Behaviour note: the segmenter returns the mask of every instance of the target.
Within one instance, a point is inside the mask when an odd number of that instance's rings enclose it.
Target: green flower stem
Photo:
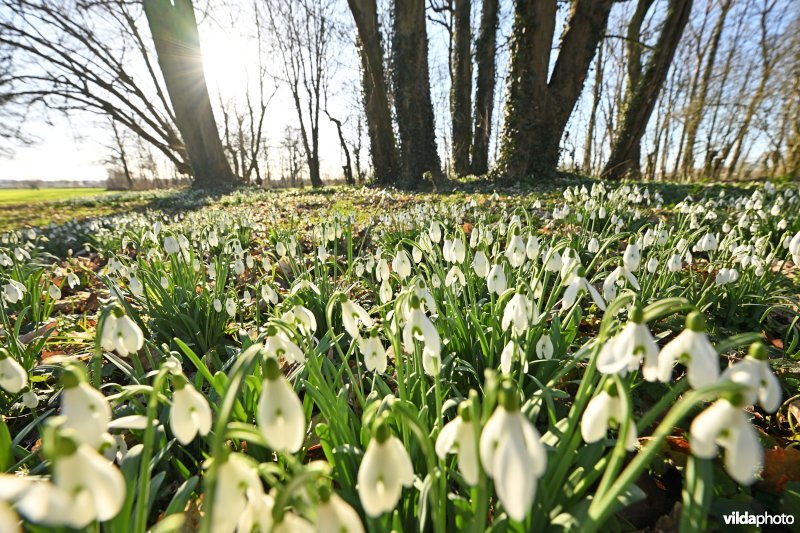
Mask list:
[[[143,440],[143,448],[140,460],[136,507],[134,524],[136,533],[144,533],[147,529],[147,506],[149,498],[150,482],[150,463],[153,453],[153,443],[155,435],[155,419],[158,407],[160,393],[164,385],[168,372],[166,368],[162,366],[159,370],[153,382],[153,386],[148,399],[147,410],[147,423]]]

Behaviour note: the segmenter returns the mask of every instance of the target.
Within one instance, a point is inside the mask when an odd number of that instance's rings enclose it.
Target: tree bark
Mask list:
[[[452,64],[453,68],[451,98],[452,136],[452,150],[453,170],[457,176],[463,176],[470,173],[470,147],[472,140],[471,100],[472,90],[471,24],[471,0],[455,0],[454,19],[454,42]]]
[[[619,179],[628,175],[639,177],[639,157],[641,141],[651,114],[656,104],[659,92],[668,72],[683,31],[689,19],[693,0],[670,0],[666,19],[653,53],[644,72],[630,91],[611,154],[602,175],[609,179]],[[649,4],[652,0],[642,0]]]
[[[591,174],[592,170],[592,149],[596,124],[596,116],[599,108],[603,79],[603,44],[601,42],[598,48],[594,83],[592,90],[592,104],[590,112],[586,138],[584,146],[583,162],[582,169],[587,174]]]
[[[144,10],[152,33],[158,60],[175,115],[176,123],[184,142],[194,178],[193,186],[197,188],[208,188],[229,185],[236,181],[224,153],[214,116],[203,70],[202,57],[196,20],[191,0],[144,0]]]
[[[716,61],[716,57],[724,27],[725,21],[733,0],[724,0],[721,6],[719,17],[712,32],[707,56],[699,88],[694,100],[691,104],[689,117],[686,127],[686,139],[682,164],[682,174],[688,178],[694,171],[694,148],[698,132],[703,116],[710,83]]]
[[[476,44],[476,61],[477,67],[474,121],[474,128],[471,152],[471,172],[476,175],[482,175],[488,173],[489,147],[490,143],[496,76],[496,37],[498,24],[499,0],[483,0],[480,29]]]
[[[435,182],[443,181],[444,176],[440,166],[440,160],[437,150],[428,68],[428,42],[426,30],[425,5],[424,0],[396,0],[394,6],[393,69],[396,111],[400,144],[401,174],[399,184],[406,187],[413,187],[419,184],[424,174],[428,171]]]
[[[518,1],[516,2],[514,22],[511,39],[511,59],[501,151],[495,174],[517,182],[530,176],[549,177],[557,171],[560,140],[582,89],[588,69],[606,27],[612,0],[574,0],[568,24],[549,83],[548,76],[553,36],[556,24],[557,4],[556,0]]]
[[[347,0],[357,28],[362,68],[362,87],[368,134],[370,142],[370,151],[374,172],[375,181],[382,184],[391,184],[396,182],[399,174],[399,164],[397,148],[392,123],[389,96],[384,69],[383,47],[379,27],[376,0]]]

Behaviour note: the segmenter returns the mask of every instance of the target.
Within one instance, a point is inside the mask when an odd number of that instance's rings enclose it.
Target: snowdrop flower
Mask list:
[[[213,525],[212,530],[216,532],[231,533],[237,530],[242,531],[269,531],[273,526],[272,511],[274,504],[272,497],[264,493],[262,482],[258,476],[256,466],[250,458],[240,453],[231,453],[228,457],[218,468],[216,475],[216,484],[215,497],[213,503]]]
[[[267,357],[264,365],[265,369],[265,376],[258,404],[257,420],[266,442],[269,447],[276,451],[291,453],[296,453],[302,446],[306,432],[306,424],[302,404],[296,393],[281,372],[277,359],[273,357]]]
[[[377,331],[373,330],[371,334],[366,339],[362,338],[358,339],[359,350],[364,358],[364,363],[368,371],[375,371],[379,373],[385,373],[387,366],[387,354],[378,336]]]
[[[441,226],[436,220],[432,220],[428,230],[428,235],[431,241],[437,243],[441,240],[442,236]]]
[[[757,402],[768,412],[774,412],[779,408],[782,395],[781,384],[770,368],[767,349],[761,342],[752,343],[748,355],[738,362],[726,369],[720,377],[720,381],[729,381],[746,386],[744,404],[753,406]]]
[[[380,287],[379,292],[379,296],[382,303],[387,303],[392,300],[393,295],[393,291],[390,285],[387,280],[383,280]]]
[[[494,293],[498,295],[502,294],[506,290],[507,286],[506,276],[502,267],[500,264],[495,264],[488,273],[487,280],[487,286],[490,293]]]
[[[544,262],[545,270],[551,272],[558,272],[562,269],[563,265],[563,261],[560,252],[548,250],[544,255]]]
[[[546,465],[546,451],[540,440],[540,435],[528,419],[524,417],[520,411],[519,396],[510,384],[506,383],[500,391],[498,407],[485,425],[480,438],[479,449],[481,462],[487,474],[493,478],[496,491],[507,514],[516,521],[523,521],[533,505],[538,478],[543,475]]]
[[[359,327],[359,323],[366,327],[371,327],[373,323],[372,319],[363,307],[347,298],[345,295],[341,295],[342,313],[343,324],[345,329],[351,337],[355,339],[360,336]]]
[[[597,238],[593,237],[589,242],[587,246],[587,250],[591,253],[597,253],[601,247]]]
[[[792,260],[795,265],[800,265],[800,232],[797,232],[791,239],[789,242],[788,247],[789,252],[792,257]]]
[[[278,360],[282,357],[291,363],[302,363],[306,361],[306,357],[304,353],[287,335],[287,334],[273,325],[267,327],[267,339],[264,346],[266,356],[273,357]]]
[[[448,454],[455,452],[458,456],[458,468],[467,484],[474,487],[479,483],[480,467],[475,426],[472,422],[468,402],[462,402],[458,410],[458,416],[444,426],[438,435],[435,445],[435,451],[440,459],[445,459]]]
[[[170,429],[177,439],[184,445],[189,444],[199,432],[202,437],[209,433],[212,423],[212,415],[210,407],[205,397],[190,383],[186,379],[181,373],[173,378],[174,390],[172,400],[172,408],[170,414]]]
[[[412,268],[410,260],[407,254],[404,250],[399,250],[392,261],[392,269],[399,276],[401,280],[406,278],[411,275],[411,270]]]
[[[231,297],[226,298],[225,307],[226,312],[230,317],[234,317],[236,313],[236,301]]]
[[[709,460],[716,456],[718,445],[725,449],[725,467],[730,476],[740,484],[748,485],[753,483],[763,463],[763,450],[760,444],[756,430],[752,427],[744,410],[724,398],[718,400],[696,417],[690,426],[690,442],[692,455]]]
[[[622,330],[604,344],[597,358],[597,370],[604,374],[623,374],[627,372],[637,370],[644,358],[643,376],[648,381],[656,381],[658,378],[659,348],[645,323],[642,310],[637,306],[632,311],[628,322]]]
[[[115,351],[124,357],[138,352],[142,347],[144,343],[143,333],[137,324],[129,316],[124,314],[121,308],[117,307],[108,313],[102,325],[101,342],[102,348],[107,351]]]
[[[409,317],[404,326],[403,333],[403,339],[404,347],[407,353],[413,353],[414,349],[414,339],[424,342],[423,357],[423,366],[427,374],[434,376],[438,375],[440,369],[441,357],[441,340],[438,332],[433,324],[420,308],[420,300],[416,295],[412,295],[410,302],[411,309]]]
[[[515,232],[508,241],[505,253],[507,259],[513,268],[518,268],[524,264],[526,257],[526,246],[521,236],[518,234],[518,230],[515,227]]]
[[[327,251],[325,247],[324,243],[320,243],[318,247],[317,256],[318,260],[323,263],[327,261],[327,260],[330,256]]]
[[[163,246],[166,252],[171,255],[178,253],[180,250],[180,246],[176,238],[172,236],[167,236],[164,240]]]
[[[463,263],[465,259],[466,249],[463,241],[459,238],[455,237],[452,242],[450,252],[451,261],[459,264]]]
[[[374,437],[370,442],[364,455],[357,476],[357,486],[361,503],[367,515],[374,518],[394,510],[401,495],[402,488],[412,486],[415,477],[411,460],[401,441],[392,434],[386,422],[381,422],[376,429]]]
[[[15,280],[9,280],[9,283],[3,286],[3,296],[5,300],[9,303],[13,304],[19,302],[23,297],[26,291],[25,286],[19,282]]]
[[[221,312],[223,307],[221,302],[218,298],[214,298],[213,305],[214,309],[217,313]]]
[[[705,319],[701,312],[693,311],[687,316],[685,329],[674,339],[661,349],[658,359],[658,379],[666,384],[671,378],[673,364],[677,360],[686,366],[689,383],[693,388],[697,388],[712,384],[716,381],[719,375],[719,368],[718,355],[704,331]]]
[[[633,273],[623,266],[618,266],[606,279],[603,284],[603,295],[606,300],[610,301],[617,297],[617,286],[622,278],[626,279],[634,289],[639,290],[640,286],[636,278]]]
[[[652,274],[653,273],[655,273],[658,267],[658,261],[655,257],[651,257],[653,258],[650,258],[646,266],[647,271]]]
[[[22,531],[19,525],[19,518],[16,513],[12,508],[12,507],[3,501],[0,501],[0,531],[12,533],[18,531]]]
[[[62,294],[60,288],[54,284],[51,284],[48,290],[49,297],[53,300],[58,300],[61,298]]]
[[[549,332],[544,332],[537,342],[535,348],[536,355],[540,359],[551,359],[554,353],[554,348]]]
[[[624,421],[630,418],[630,413],[625,410],[622,400],[618,397],[618,392],[611,381],[606,381],[609,385],[590,400],[583,414],[581,422],[581,433],[585,442],[590,443],[598,442],[606,437],[609,427],[618,425],[621,432]],[[625,448],[629,451],[634,451],[637,441],[637,432],[635,422],[631,421],[628,426],[625,438]]]
[[[713,251],[717,249],[718,245],[715,235],[709,232],[707,233],[700,239],[694,249],[701,252]]]
[[[680,254],[673,254],[670,258],[667,263],[667,267],[669,271],[673,273],[678,272],[682,269],[682,265],[681,258]]]
[[[516,293],[505,306],[501,325],[504,330],[508,330],[510,326],[515,335],[523,335],[529,326],[529,320],[532,310],[531,304],[524,294]]]
[[[445,279],[445,286],[450,287],[457,283],[458,283],[458,287],[464,287],[466,284],[466,280],[464,275],[460,268],[455,264],[448,272]]]
[[[623,254],[623,266],[630,272],[636,272],[640,265],[641,258],[639,245],[635,243],[629,243],[626,248]]]
[[[39,406],[39,398],[33,390],[28,390],[23,393],[21,397],[21,401],[22,405],[32,410]]]
[[[523,365],[522,369],[523,373],[526,373],[528,369],[528,365],[527,360],[523,360],[523,353],[514,339],[511,339],[505,346],[501,353],[500,364],[501,371],[504,376],[509,376],[511,373],[512,366],[515,359],[519,359]]]
[[[26,371],[11,355],[6,348],[0,348],[0,388],[11,394],[16,394],[28,385],[28,376]]]
[[[529,260],[535,260],[538,255],[540,250],[540,246],[539,239],[533,235],[529,235],[526,243],[525,250],[527,256]]]
[[[599,309],[606,310],[606,305],[601,295],[585,277],[586,273],[582,266],[578,266],[566,277],[565,282],[567,287],[564,293],[562,304],[562,309],[567,309],[574,305],[579,295],[584,292],[588,292]]]
[[[320,533],[364,533],[364,528],[358,514],[352,507],[328,487],[324,486],[320,491],[320,503],[317,509],[316,531]]]
[[[307,335],[316,331],[317,327],[316,316],[308,309],[301,305],[294,305],[292,309],[282,315],[282,319],[287,322],[296,324],[302,333]]]
[[[472,265],[475,274],[481,278],[486,278],[488,274],[489,270],[489,263],[485,253],[483,250],[478,250],[475,254],[473,258]]]
[[[86,383],[86,376],[83,370],[73,364],[64,368],[61,378],[64,387],[61,393],[61,413],[64,418],[60,428],[74,430],[76,440],[98,450],[107,441],[108,427],[111,420],[111,409],[107,400],[102,393]]]
[[[83,529],[96,520],[102,522],[112,519],[120,512],[126,496],[126,484],[123,475],[116,467],[89,445],[80,443],[79,439],[60,436],[59,448],[62,453],[54,460],[53,483],[38,483],[18,502],[18,508],[23,515],[33,522],[54,526],[62,525],[77,529]],[[70,431],[70,437],[78,437]]]

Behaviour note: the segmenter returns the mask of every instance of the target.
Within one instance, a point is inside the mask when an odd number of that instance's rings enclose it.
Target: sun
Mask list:
[[[210,27],[201,32],[201,46],[204,72],[212,100],[221,97],[224,101],[244,99],[248,86],[258,81],[259,69],[258,47],[257,43],[240,35],[224,31],[219,28]]]

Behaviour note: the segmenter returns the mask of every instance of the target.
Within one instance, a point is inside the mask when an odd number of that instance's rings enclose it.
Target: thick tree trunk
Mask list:
[[[196,20],[191,0],[144,0],[144,8],[152,34],[159,63],[175,115],[176,123],[184,142],[194,178],[194,187],[207,188],[232,184],[236,180],[225,156],[212,109],[202,64],[202,57]]]
[[[384,69],[383,47],[378,23],[377,6],[376,0],[348,0],[348,4],[355,21],[358,34],[362,67],[362,86],[366,119],[375,181],[384,184],[395,183],[399,175],[399,162],[389,103],[389,96]]]
[[[582,89],[588,69],[606,27],[612,0],[577,0],[573,2],[568,24],[549,83],[548,76],[552,42],[556,23],[557,4],[555,0],[518,1],[515,8],[515,17],[511,40],[511,60],[501,152],[496,171],[499,176],[517,181],[532,175],[548,177],[557,170],[561,137]]]
[[[471,0],[455,0],[454,19],[454,42],[452,63],[453,67],[451,99],[452,135],[452,150],[453,170],[457,176],[463,176],[470,173],[470,150],[472,134],[471,100],[472,90],[471,24]]]
[[[690,177],[694,171],[694,148],[699,128],[703,118],[708,91],[716,60],[716,56],[723,31],[726,18],[733,0],[724,0],[720,9],[720,14],[712,33],[701,82],[694,100],[690,105],[690,113],[686,128],[686,139],[682,164],[682,172],[685,177]]]
[[[435,136],[434,117],[431,96],[428,67],[428,42],[426,30],[425,5],[424,0],[396,0],[394,6],[393,69],[396,113],[400,140],[401,170],[400,186],[413,187],[419,184],[424,174],[429,171],[435,182],[442,181],[444,177],[440,165]]]
[[[657,43],[644,72],[635,86],[631,87],[612,151],[603,173],[604,178],[617,179],[630,175],[638,177],[641,140],[652,112],[657,101],[659,92],[667,75],[683,31],[688,21],[692,5],[692,0],[670,0],[666,19]],[[652,0],[641,0],[650,4]]]
[[[480,29],[476,44],[476,59],[477,69],[474,120],[473,142],[471,152],[471,173],[478,175],[486,174],[488,170],[488,160],[492,121],[496,75],[496,36],[498,24],[499,0],[483,0]]]

